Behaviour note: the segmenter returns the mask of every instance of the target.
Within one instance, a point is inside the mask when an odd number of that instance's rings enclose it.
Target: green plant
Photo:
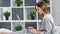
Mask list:
[[[6,19],[7,21],[10,15],[10,12],[6,11],[5,13],[4,11],[4,15]]]
[[[49,3],[49,0],[43,0],[47,3]]]
[[[20,4],[24,3],[21,1],[23,0],[17,0],[14,2],[18,5],[16,6],[20,6]]]
[[[29,14],[30,15],[32,20],[34,19],[36,15],[36,11],[33,11],[29,12]]]
[[[22,30],[22,26],[21,25],[17,25],[16,27],[15,25],[15,29],[18,31],[21,31]]]

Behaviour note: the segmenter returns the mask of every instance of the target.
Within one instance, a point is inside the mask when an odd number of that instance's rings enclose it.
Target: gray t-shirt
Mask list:
[[[42,21],[42,29],[46,30],[47,31],[43,34],[53,34],[54,24],[55,26],[53,18],[51,14],[45,14]]]

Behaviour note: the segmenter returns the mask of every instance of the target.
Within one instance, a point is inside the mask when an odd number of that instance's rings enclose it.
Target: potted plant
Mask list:
[[[5,13],[4,11],[4,15],[6,19],[7,21],[10,15],[10,12],[6,11]]]
[[[16,31],[21,31],[22,30],[22,26],[20,25],[16,25],[18,26],[15,26]]]
[[[36,16],[36,12],[35,11],[31,11],[30,13],[29,11],[29,15],[30,15],[32,20],[34,20],[34,19]]]
[[[47,3],[49,3],[49,0],[43,0]]]
[[[18,5],[16,6],[20,6],[20,4],[24,3],[21,1],[23,0],[17,0],[14,2]]]

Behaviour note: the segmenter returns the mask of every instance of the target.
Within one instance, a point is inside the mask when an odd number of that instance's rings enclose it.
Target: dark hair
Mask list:
[[[34,5],[39,7],[44,11],[42,12],[48,13],[48,8],[45,2],[44,1],[40,2],[39,2]],[[36,7],[35,8],[36,10]]]

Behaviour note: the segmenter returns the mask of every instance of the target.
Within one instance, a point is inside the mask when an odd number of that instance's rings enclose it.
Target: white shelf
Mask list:
[[[16,6],[11,8],[23,8],[23,6],[18,7]]]
[[[41,22],[41,20],[0,20],[0,22]]]
[[[41,22],[41,20],[25,20],[25,22]]]
[[[12,22],[24,22],[24,20],[12,20]]]
[[[0,22],[11,22],[11,20],[0,20]]]
[[[35,8],[35,6],[25,6],[25,8]]]
[[[10,11],[11,12],[11,15],[10,17],[9,20],[5,20],[6,19],[0,20],[0,22],[5,22],[5,23],[8,23],[8,22],[11,23],[11,30],[13,30],[13,28],[14,26],[12,26],[12,25],[15,25],[13,23],[16,23],[19,22],[20,23],[20,22],[23,22],[24,24],[25,25],[25,22],[36,22],[37,23],[37,29],[39,29],[39,25],[38,22],[42,22],[41,19],[37,18],[41,16],[38,16],[38,13],[36,14],[37,15],[35,20],[31,20],[30,17],[28,14],[30,10],[35,10],[35,7],[34,4],[40,0],[34,0],[33,2],[31,0],[30,1],[28,0],[30,3],[28,3],[28,6],[26,2],[28,1],[22,0],[23,1],[23,4],[21,6],[18,7],[18,6],[16,6],[16,4],[14,3],[15,0],[12,0],[10,1],[11,4],[10,7],[0,7],[0,8],[10,8],[11,10]],[[21,20],[17,19],[17,16],[13,16],[16,15],[16,13],[19,15],[20,18],[22,18]],[[51,3],[50,4],[47,4],[47,7],[51,7],[51,5],[50,5]],[[50,9],[50,11],[53,11]],[[13,19],[13,18],[16,18],[16,19]],[[31,4],[30,6],[29,4]],[[15,14],[13,14],[15,12]],[[20,15],[19,13],[21,13]],[[21,17],[21,15],[23,16]],[[30,1],[31,1],[31,2]],[[50,1],[51,2],[51,1]],[[32,4],[31,3],[32,3]],[[33,3],[34,3],[34,4]],[[26,5],[25,5],[26,4]],[[4,12],[4,11],[3,12]],[[52,13],[52,12],[51,12]],[[4,18],[4,17],[3,17]],[[23,18],[22,17],[23,17]],[[24,26],[25,27],[25,26]]]

